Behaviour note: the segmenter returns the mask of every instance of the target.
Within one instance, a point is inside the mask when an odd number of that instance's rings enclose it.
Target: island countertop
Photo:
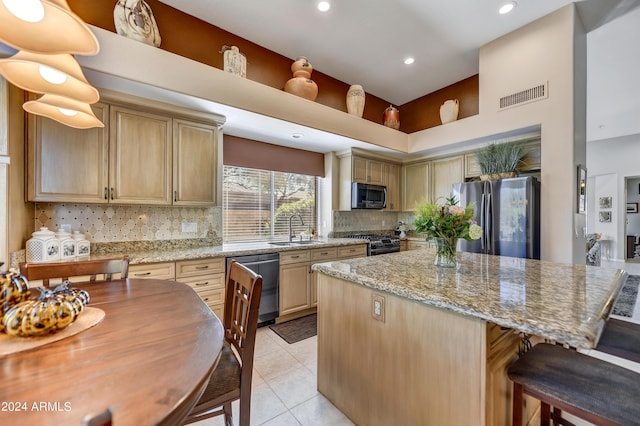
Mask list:
[[[565,264],[536,260],[458,252],[459,269],[437,268],[433,265],[434,252],[428,248],[371,257],[314,264],[312,269],[321,273],[417,302],[485,320],[526,333],[568,344],[578,348],[593,348],[597,343],[603,325],[609,315],[616,297],[627,276],[625,271],[582,265]]]

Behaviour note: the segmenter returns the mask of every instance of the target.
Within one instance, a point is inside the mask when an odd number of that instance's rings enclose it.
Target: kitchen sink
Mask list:
[[[289,246],[293,244],[292,242],[283,241],[281,242],[269,242],[270,245],[283,246]]]
[[[305,245],[312,244],[316,244],[321,243],[321,241],[309,240],[304,240],[300,241],[294,241],[290,243],[294,244]]]

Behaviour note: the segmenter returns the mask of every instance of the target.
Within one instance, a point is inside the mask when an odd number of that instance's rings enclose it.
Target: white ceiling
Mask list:
[[[478,73],[478,51],[482,45],[569,4],[572,0],[517,0],[517,7],[509,15],[499,15],[496,10],[509,0],[393,0],[331,0],[332,8],[325,14],[316,9],[317,0],[159,0],[164,3],[292,59],[302,55],[308,57],[315,69],[349,84],[362,84],[367,92],[398,105],[405,103]],[[588,111],[587,140],[593,140],[640,133],[640,80],[636,77],[640,64],[637,47],[640,43],[640,0],[581,0],[576,2],[584,25],[588,29]],[[282,144],[293,144],[291,123],[271,123],[269,135],[260,135],[229,117],[227,128],[237,135]],[[325,152],[336,142],[332,136],[308,130]],[[402,62],[406,56],[415,56],[415,63],[408,66]]]

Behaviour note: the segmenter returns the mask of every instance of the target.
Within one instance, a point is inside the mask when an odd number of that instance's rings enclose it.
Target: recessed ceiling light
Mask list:
[[[317,5],[318,10],[322,12],[326,12],[331,8],[331,4],[327,1],[320,1]]]
[[[305,136],[301,133],[293,133],[292,136],[292,138],[296,139],[300,139],[304,137]]]
[[[408,57],[404,60],[404,64],[409,65],[414,63],[415,61],[416,60],[412,57]]]
[[[503,5],[499,8],[498,13],[504,15],[504,14],[508,14],[510,12],[515,8],[516,4],[515,0],[510,2]]]

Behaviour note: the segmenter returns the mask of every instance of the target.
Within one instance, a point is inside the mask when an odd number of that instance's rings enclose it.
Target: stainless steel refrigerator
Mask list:
[[[471,202],[475,202],[475,220],[483,229],[483,236],[478,240],[473,241],[459,240],[458,247],[459,251],[474,252],[523,258],[540,259],[540,183],[534,176],[489,181],[469,182],[453,185],[453,194],[459,201],[459,205],[466,206]]]

